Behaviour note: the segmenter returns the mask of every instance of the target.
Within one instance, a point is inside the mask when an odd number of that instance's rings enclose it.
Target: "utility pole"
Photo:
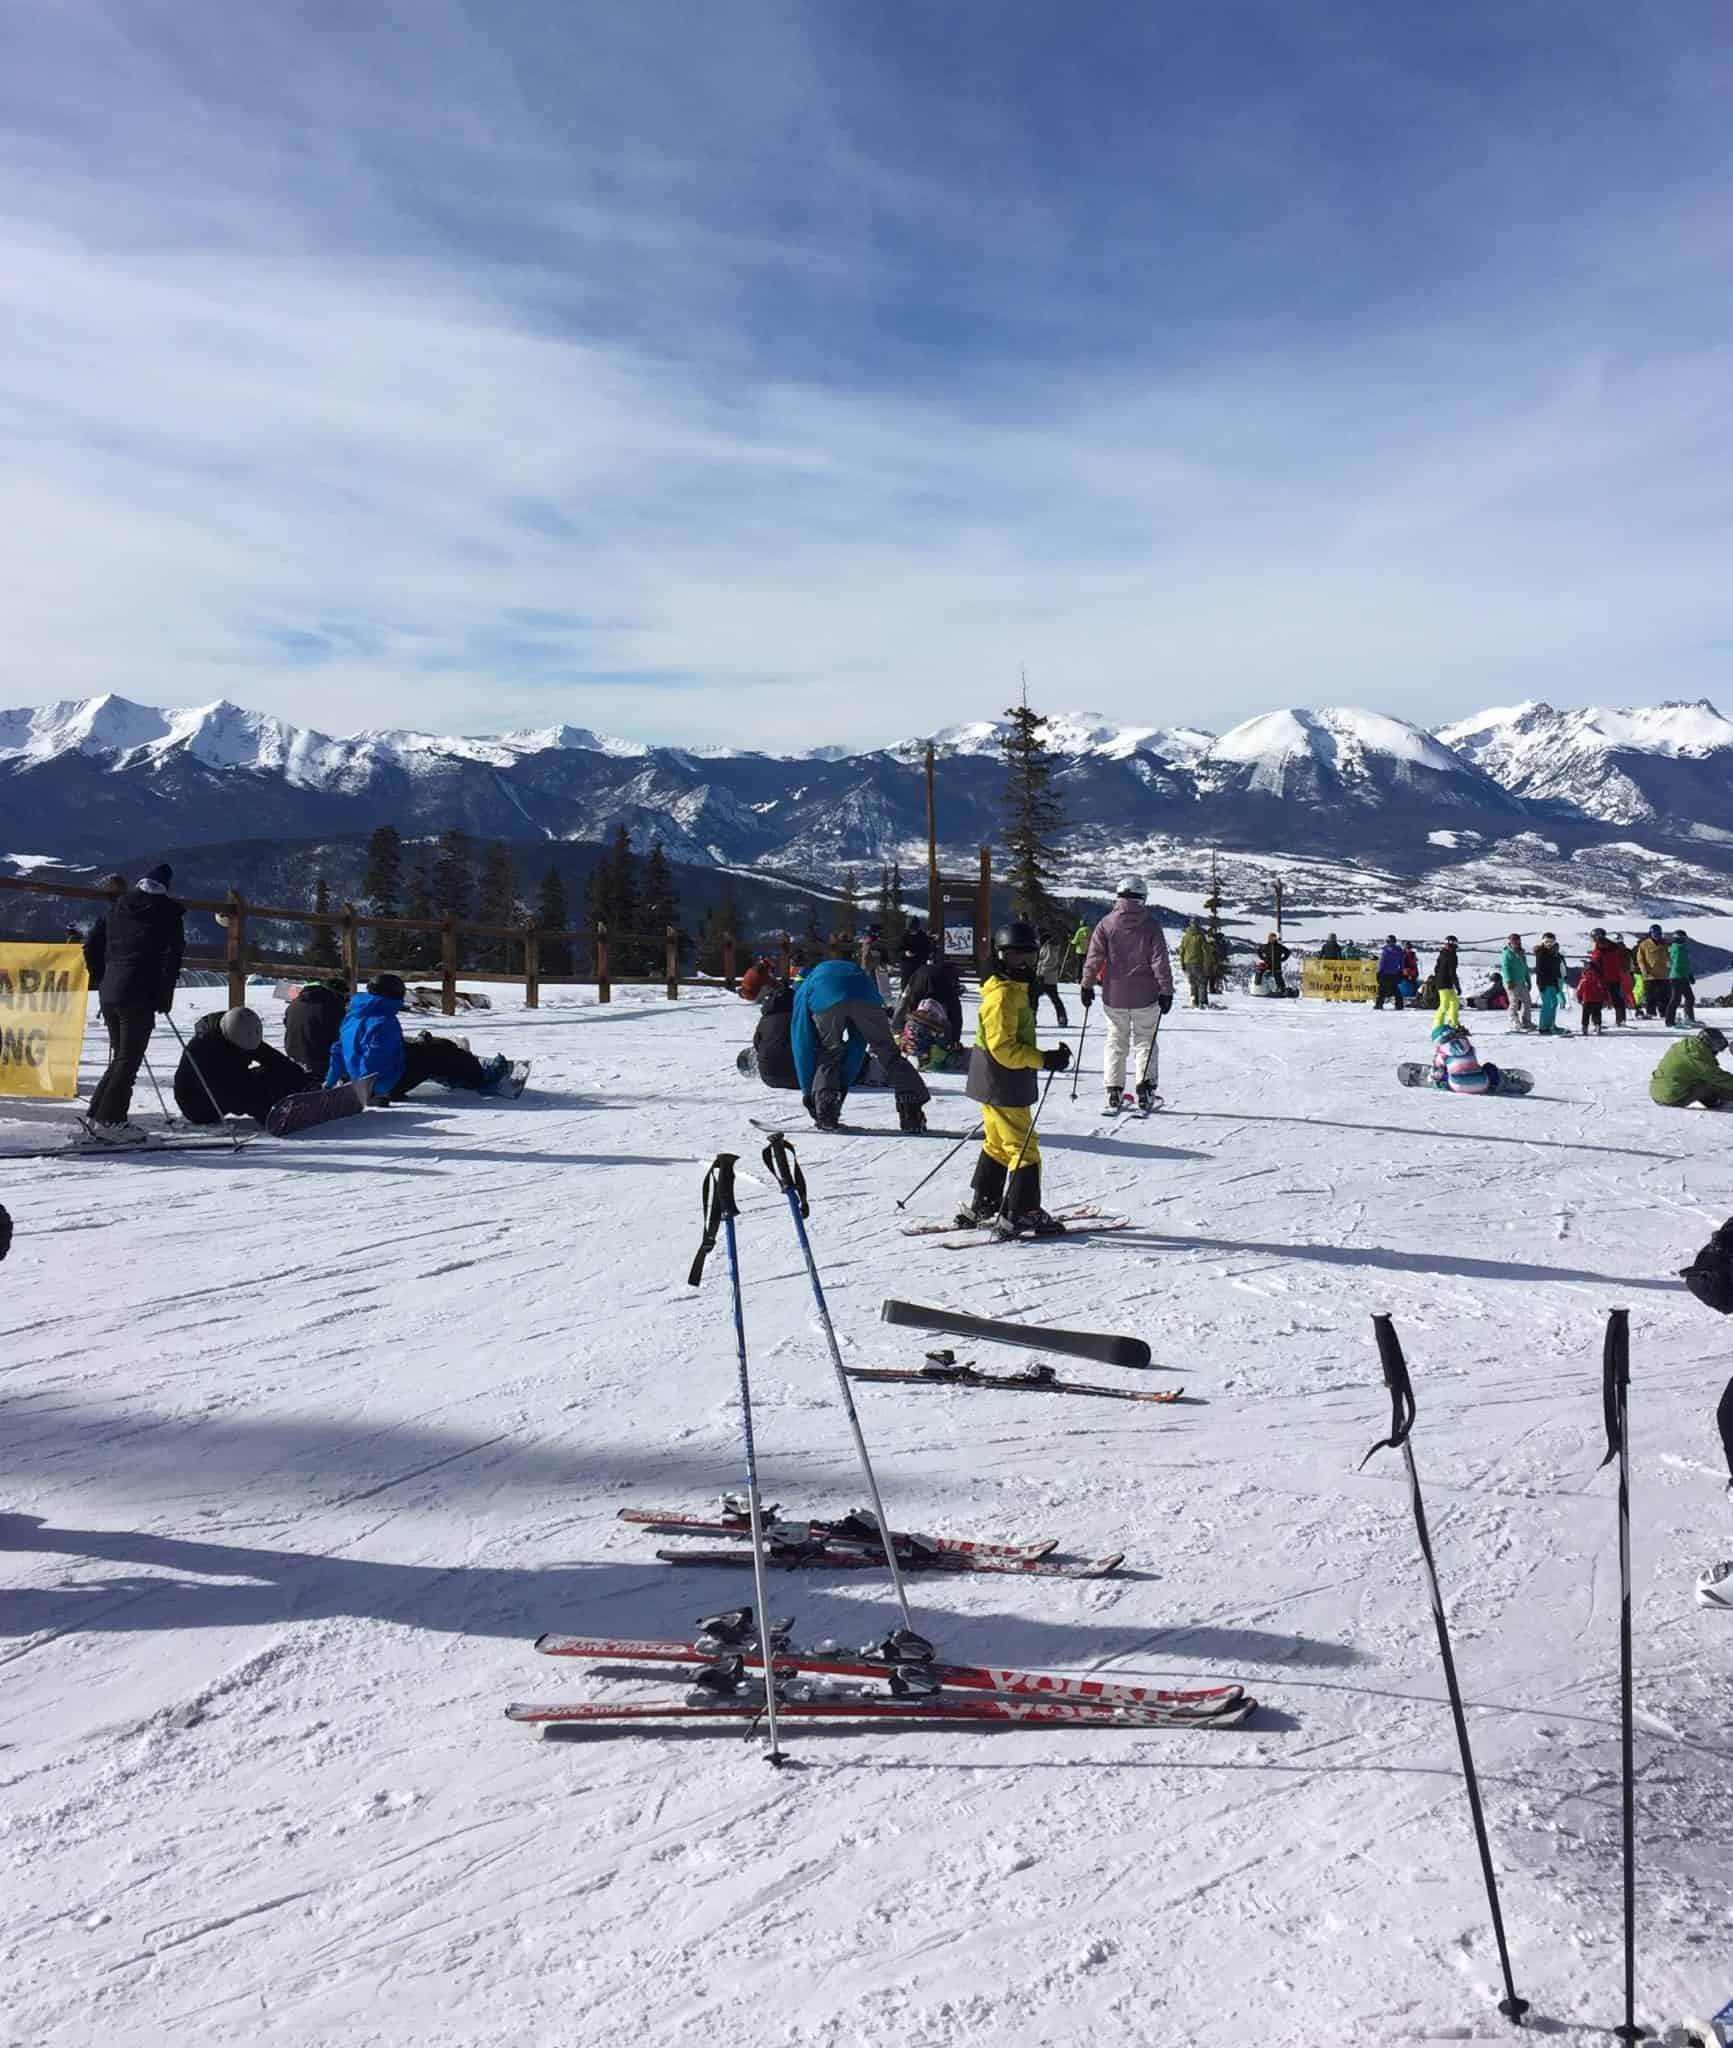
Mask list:
[[[1274,879],[1273,891],[1277,938],[1281,938],[1283,919],[1283,903],[1284,887],[1282,878],[1278,876]]]
[[[943,915],[940,900],[940,881],[936,829],[935,784],[935,746],[929,739],[925,751],[926,815],[928,851],[929,931],[933,934],[939,953],[943,953]]]

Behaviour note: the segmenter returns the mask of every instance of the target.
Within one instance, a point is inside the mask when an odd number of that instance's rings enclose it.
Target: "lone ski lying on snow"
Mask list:
[[[891,1697],[881,1693],[792,1689],[778,1695],[778,1712],[781,1717],[870,1721],[885,1723],[1014,1723],[1092,1727],[1219,1729],[1237,1724],[1255,1710],[1257,1702],[1247,1697],[1227,1711],[1201,1719],[1162,1708],[996,1697],[971,1698]],[[703,1692],[680,1702],[585,1702],[566,1704],[511,1703],[504,1711],[509,1721],[545,1725],[682,1720],[755,1721],[765,1712],[762,1691],[755,1698],[719,1698]]]
[[[1002,1557],[945,1551],[906,1550],[897,1546],[897,1563],[906,1570],[1078,1578],[1107,1577],[1123,1563],[1124,1552],[1071,1563],[1046,1557]],[[773,1531],[767,1531],[766,1563],[773,1568],[886,1569],[883,1549],[828,1541],[780,1542]],[[665,1563],[739,1567],[743,1554],[736,1550],[659,1550],[654,1554]]]
[[[773,1540],[811,1541],[881,1545],[883,1538],[869,1511],[857,1510],[836,1519],[791,1520],[783,1518],[775,1505],[762,1509],[764,1527]],[[621,1508],[617,1519],[664,1532],[682,1531],[750,1537],[750,1521],[745,1509],[733,1510],[725,1500],[723,1512],[707,1515],[687,1512]],[[1045,1556],[1057,1547],[1057,1539],[1048,1538],[1022,1544],[1001,1544],[958,1538],[934,1537],[914,1532],[891,1531],[892,1542],[899,1547],[967,1555],[1030,1558]]]
[[[332,1087],[301,1091],[283,1098],[266,1114],[265,1127],[273,1136],[286,1137],[326,1122],[360,1114],[369,1106],[372,1088],[372,1075],[365,1075]]]
[[[51,1146],[21,1151],[0,1151],[0,1161],[72,1158],[83,1160],[111,1158],[134,1159],[187,1151],[210,1150],[230,1152],[242,1149],[252,1142],[257,1132],[208,1133],[199,1126],[200,1135],[185,1135],[187,1128],[177,1121],[172,1129],[151,1133],[143,1144],[120,1146],[83,1136]]]
[[[1120,1399],[1135,1402],[1170,1404],[1180,1399],[1184,1387],[1146,1391],[1103,1386],[1059,1379],[1051,1367],[1034,1363],[1019,1373],[991,1374],[980,1372],[971,1363],[942,1363],[931,1361],[919,1368],[848,1368],[851,1378],[901,1384],[921,1384],[1041,1392]]]
[[[1071,1699],[1106,1705],[1158,1706],[1191,1710],[1202,1717],[1238,1706],[1245,1688],[1237,1682],[1181,1689],[1063,1674],[1051,1674],[996,1667],[923,1662],[916,1667],[943,1688],[1014,1696]],[[739,1657],[747,1669],[763,1671],[762,1647],[749,1635],[738,1643],[707,1636],[693,1642],[596,1638],[547,1633],[534,1646],[540,1654],[627,1665],[707,1665],[720,1658]],[[891,1645],[870,1645],[856,1652],[831,1644],[798,1649],[777,1644],[774,1654],[776,1671],[853,1679],[893,1677],[906,1660],[885,1653]]]
[[[1143,1340],[1128,1336],[1051,1328],[972,1315],[888,1298],[881,1305],[881,1319],[894,1325],[933,1330],[983,1341],[1085,1358],[1120,1367],[1141,1368],[1151,1365],[1150,1346]]]
[[[1498,1085],[1488,1093],[1504,1095],[1528,1095],[1534,1086],[1534,1076],[1525,1070],[1497,1065]],[[1417,1062],[1402,1062],[1396,1070],[1398,1080],[1404,1087],[1417,1088],[1432,1085],[1432,1070],[1430,1064]],[[1473,1093],[1468,1090],[1453,1091],[1438,1090],[1442,1092]]]

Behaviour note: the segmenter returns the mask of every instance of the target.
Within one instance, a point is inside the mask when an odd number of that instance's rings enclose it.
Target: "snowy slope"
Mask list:
[[[860,1361],[910,1360],[922,1346],[877,1321],[884,1294],[1144,1334],[1189,1403],[1167,1411],[1025,1395],[862,1389],[890,1508],[915,1525],[1129,1551],[1126,1575],[1092,1583],[917,1580],[918,1617],[952,1654],[1162,1677],[1239,1674],[1268,1704],[1243,1732],[793,1732],[799,1768],[772,1775],[738,1734],[544,1742],[498,1718],[503,1700],[663,1690],[533,1656],[541,1627],[667,1634],[749,1594],[746,1572],[675,1572],[614,1510],[697,1503],[740,1478],[725,1274],[687,1287],[703,1162],[723,1146],[746,1157],[740,1239],[767,1489],[792,1510],[852,1505],[859,1491],[784,1204],[763,1182],[747,1116],[788,1106],[733,1071],[752,1013],[728,996],[593,1003],[559,990],[542,1011],[466,1019],[477,1048],[533,1055],[535,1089],[515,1106],[440,1096],[245,1156],[0,1166],[19,1237],[6,1267],[5,1956],[6,2037],[40,2047],[285,2043],[298,2048],[662,2048],[1097,2048],[1104,2040],[1232,2048],[1501,2037],[1494,1961],[1397,1459],[1359,1460],[1389,1423],[1367,1316],[1395,1311],[1420,1392],[1417,1435],[1522,1990],[1550,2039],[1589,2048],[1619,2015],[1613,1486],[1600,1471],[1599,1343],[1607,1306],[1632,1307],[1641,2012],[1655,2019],[1716,2006],[1729,1988],[1729,1620],[1690,1605],[1691,1571],[1731,1545],[1709,1414],[1727,1369],[1723,1334],[1672,1276],[1733,1199],[1720,1122],[1647,1104],[1653,1032],[1521,1047],[1540,1084],[1529,1101],[1464,1102],[1396,1090],[1389,1069],[1423,1044],[1412,1018],[1243,999],[1163,1026],[1161,1120],[1104,1128],[1093,1035],[1079,1104],[1055,1088],[1042,1123],[1048,1190],[1121,1204],[1136,1226],[1116,1238],[957,1256],[898,1236],[891,1206],[940,1153],[896,1137],[803,1141],[815,1246],[845,1349]],[[805,1634],[864,1640],[891,1619],[882,1586],[854,1575],[777,1581]],[[0,1149],[67,1116],[5,1105]],[[960,1079],[939,1079],[935,1127],[968,1127]],[[917,1206],[956,1199],[966,1153]]]

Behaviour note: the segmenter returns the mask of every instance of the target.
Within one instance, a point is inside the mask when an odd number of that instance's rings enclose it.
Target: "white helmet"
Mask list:
[[[1147,900],[1147,887],[1143,878],[1135,875],[1128,875],[1120,880],[1116,888],[1116,897],[1122,898],[1131,897],[1143,902]]]

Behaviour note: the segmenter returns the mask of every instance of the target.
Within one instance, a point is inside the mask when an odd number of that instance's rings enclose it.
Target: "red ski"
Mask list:
[[[792,1521],[781,1519],[775,1506],[763,1510],[766,1535],[773,1541],[826,1542],[882,1546],[881,1533],[870,1520],[858,1515],[831,1520]],[[1056,1537],[1020,1544],[1002,1544],[893,1530],[891,1539],[898,1550],[932,1551],[963,1556],[1033,1559],[1045,1556],[1057,1547]],[[698,1514],[690,1512],[621,1508],[617,1519],[665,1532],[685,1531],[750,1538],[750,1519],[745,1513]]]
[[[900,1699],[880,1694],[778,1698],[778,1719],[806,1718],[901,1723],[1015,1723],[1088,1727],[1217,1729],[1237,1725],[1256,1709],[1257,1701],[1244,1696],[1224,1713],[1200,1719],[1157,1707],[1142,1708],[1078,1702],[997,1698],[957,1699],[930,1698]],[[677,1702],[585,1702],[554,1704],[514,1702],[504,1709],[507,1719],[532,1726],[680,1720],[757,1721],[764,1713],[763,1698],[749,1699],[699,1699]]]
[[[1182,1689],[1064,1674],[1042,1673],[988,1666],[924,1663],[917,1667],[943,1687],[1013,1696],[1067,1699],[1103,1705],[1184,1708],[1206,1715],[1232,1709],[1244,1696],[1244,1687],[1236,1682]],[[704,1666],[738,1656],[747,1670],[763,1671],[763,1658],[758,1648],[728,1644],[582,1637],[553,1633],[541,1636],[534,1646],[540,1654],[630,1665]],[[778,1648],[775,1653],[776,1672],[853,1679],[889,1676],[895,1663],[871,1650],[853,1652],[840,1648]]]

